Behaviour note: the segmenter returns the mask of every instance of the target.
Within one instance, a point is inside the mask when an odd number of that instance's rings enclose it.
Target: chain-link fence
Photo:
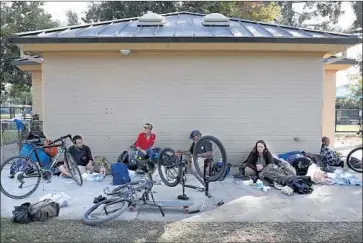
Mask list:
[[[362,128],[361,129],[362,121],[362,110],[358,109],[337,109],[336,111],[335,128],[335,132],[359,132]]]
[[[30,131],[35,132],[42,130],[42,121],[37,121],[21,120],[23,126],[17,126],[16,121],[7,121],[1,120],[1,143],[0,141],[1,148],[1,152],[0,159],[2,164],[8,158],[19,154],[20,149],[23,141],[28,137]]]

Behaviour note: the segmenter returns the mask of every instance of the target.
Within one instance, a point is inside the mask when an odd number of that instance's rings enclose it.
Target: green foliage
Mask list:
[[[70,26],[74,25],[78,25],[80,24],[77,13],[74,12],[70,10],[69,9],[66,13],[67,19],[67,25]]]
[[[20,91],[29,93],[31,85],[31,79],[30,74],[17,69],[12,63],[14,59],[19,58],[19,48],[16,46],[7,45],[5,37],[10,36],[15,33],[23,32],[42,29],[51,28],[58,26],[58,22],[52,21],[50,14],[45,13],[42,7],[45,4],[42,2],[21,2],[19,1],[15,2],[1,2],[1,26],[0,30],[1,58],[1,67],[0,71],[1,83],[1,96],[14,95],[19,95]],[[10,91],[8,93],[5,89],[5,84],[13,84]],[[1,101],[3,102],[6,98],[2,97]],[[14,91],[13,89],[20,89]]]
[[[356,75],[352,77],[349,84],[348,85],[349,90],[351,94],[352,98],[359,101],[362,97],[363,96],[362,91],[362,76],[358,75]]]
[[[335,104],[335,108],[338,109],[356,109],[360,107],[361,102],[360,102],[357,100],[350,98],[337,98]]]
[[[344,12],[341,8],[342,2],[329,1],[321,2],[309,2],[292,1],[288,2],[277,2],[281,8],[281,15],[278,21],[279,23],[291,26],[302,27],[307,27],[315,29],[324,30],[328,31],[333,30],[337,32],[340,31],[337,25],[340,17]],[[303,7],[302,12],[297,12],[295,8],[297,4],[304,4]],[[309,24],[310,20],[317,20],[317,23]]]
[[[142,15],[148,11],[152,11],[156,13],[167,13],[181,11],[203,13],[207,14],[217,12],[229,17],[237,17],[259,21],[273,21],[280,13],[280,7],[274,2],[228,2],[208,1],[204,2],[200,1],[193,2],[191,1],[181,2],[177,1],[173,2],[163,2],[159,1],[151,2],[145,2],[138,1],[134,2],[109,2],[93,3],[89,5],[86,15],[82,20],[86,23],[133,17],[137,17]]]

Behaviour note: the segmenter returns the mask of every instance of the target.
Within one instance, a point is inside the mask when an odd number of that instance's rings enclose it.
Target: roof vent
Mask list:
[[[154,13],[151,11],[147,11],[147,13],[142,16],[138,18],[139,24],[138,22],[138,26],[163,26],[166,22],[166,20],[164,16]]]
[[[204,24],[202,25],[213,26],[229,26],[229,19],[225,16],[219,13],[213,13],[206,15],[203,19],[202,23]]]

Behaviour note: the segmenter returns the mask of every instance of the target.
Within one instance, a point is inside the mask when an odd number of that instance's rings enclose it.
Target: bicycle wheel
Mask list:
[[[363,147],[358,147],[349,152],[348,157],[347,155],[347,160],[346,162],[349,168],[356,172],[362,173],[362,168],[363,154],[362,156],[363,151]]]
[[[29,196],[35,192],[38,187],[40,183],[41,177],[40,170],[37,164],[33,162],[29,159],[24,157],[19,156],[15,156],[6,160],[1,166],[1,182],[0,187],[3,194],[13,199],[23,199]]]
[[[164,148],[160,153],[158,159],[158,169],[159,175],[164,184],[168,186],[169,187],[173,187],[177,186],[182,175],[182,165],[180,162],[179,158],[175,155],[175,151],[173,149],[169,148]]]
[[[98,203],[93,205],[92,207],[87,210],[83,217],[83,223],[87,224],[88,225],[98,225],[114,220],[124,212],[125,212],[130,205],[130,201],[123,199],[116,198],[114,199],[107,199]],[[99,212],[96,211],[99,210]]]
[[[202,177],[204,177],[204,167],[206,164],[206,169],[207,177],[209,182],[213,182],[217,181],[225,174],[227,166],[227,157],[225,149],[221,142],[216,138],[212,136],[204,136],[197,142],[194,148],[193,155],[193,161],[196,172]],[[221,163],[220,169],[213,171],[210,177],[208,171],[216,165],[216,163]]]
[[[70,153],[66,152],[65,157],[65,162],[67,163],[68,169],[72,177],[76,183],[80,186],[82,186],[83,182],[83,179],[79,169],[76,162],[75,161],[73,157]]]

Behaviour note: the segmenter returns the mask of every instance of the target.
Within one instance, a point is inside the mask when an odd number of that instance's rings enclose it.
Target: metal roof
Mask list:
[[[346,58],[342,58],[344,59],[341,59],[330,64],[340,64],[357,65],[358,63],[358,61],[354,59]],[[324,63],[328,62],[333,59],[337,58],[337,56],[331,56],[329,57],[324,59],[323,62]]]
[[[185,12],[163,14],[167,20],[164,26],[138,26],[138,18],[131,18],[88,24],[43,30],[19,33],[7,38],[9,42],[17,44],[28,43],[117,43],[135,42],[137,43],[154,42],[239,42],[272,43],[300,43],[323,44],[342,44],[353,45],[363,42],[357,35],[352,35],[328,32],[306,29],[234,18],[229,18],[229,26],[221,26],[203,25],[204,14]]]
[[[28,65],[39,65],[40,63],[33,60],[31,60],[27,58],[17,58],[19,59],[14,59],[12,62],[12,64],[17,66]],[[40,56],[38,55],[35,55],[31,56],[31,57],[37,60],[41,61],[44,59]]]

